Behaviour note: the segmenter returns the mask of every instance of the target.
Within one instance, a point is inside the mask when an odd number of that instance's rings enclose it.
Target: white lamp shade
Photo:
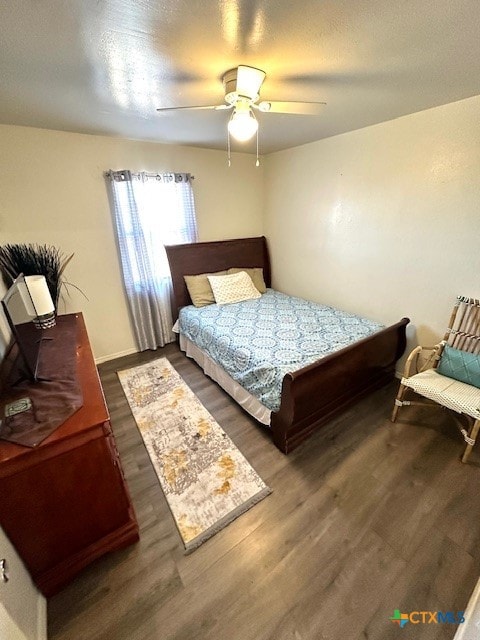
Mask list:
[[[41,316],[51,314],[55,309],[46,281],[45,277],[40,275],[33,275],[31,276],[25,276],[25,282],[33,304],[36,316]]]
[[[33,318],[37,315],[34,307],[32,301],[31,296],[28,289],[25,281],[18,281],[18,289],[26,311],[29,317]]]
[[[241,142],[251,139],[258,130],[258,122],[250,111],[250,110],[245,111],[235,111],[228,123],[228,131],[232,137]]]

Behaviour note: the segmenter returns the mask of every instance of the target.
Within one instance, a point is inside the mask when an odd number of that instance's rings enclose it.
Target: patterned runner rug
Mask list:
[[[193,550],[271,492],[231,440],[200,402],[166,358],[160,359],[117,373],[165,495],[187,552]]]

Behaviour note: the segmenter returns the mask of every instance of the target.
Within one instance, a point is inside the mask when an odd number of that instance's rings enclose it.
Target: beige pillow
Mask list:
[[[228,274],[225,270],[209,274],[189,275],[185,275],[184,279],[193,304],[197,307],[203,307],[215,303],[215,298],[207,276],[209,275],[220,276]]]
[[[249,275],[258,291],[262,294],[266,292],[266,286],[264,281],[263,272],[263,268],[238,268],[236,267],[228,269],[227,273],[230,274],[237,273],[241,271],[245,271]]]
[[[208,278],[217,304],[228,304],[261,297],[261,295],[254,285],[249,275],[243,271],[233,274],[221,276],[209,275]]]

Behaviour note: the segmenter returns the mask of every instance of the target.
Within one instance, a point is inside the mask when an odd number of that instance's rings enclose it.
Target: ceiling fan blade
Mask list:
[[[236,92],[241,96],[245,96],[254,99],[258,94],[261,86],[265,78],[266,74],[264,71],[256,68],[244,65],[239,65],[237,71]]]
[[[219,110],[230,109],[234,105],[221,104],[221,105],[193,106],[170,107],[162,108],[155,109],[159,112],[164,112],[182,110]]]
[[[326,103],[322,102],[311,102],[289,101],[263,101],[256,105],[251,105],[263,112],[292,114],[307,115],[318,115],[322,110]]]

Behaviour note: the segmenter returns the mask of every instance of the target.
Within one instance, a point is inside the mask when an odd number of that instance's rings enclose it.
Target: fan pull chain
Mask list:
[[[228,167],[232,166],[231,165],[231,154],[230,137],[230,133],[227,127],[227,151],[228,163]]]
[[[256,166],[257,168],[260,164],[259,159],[259,132],[257,127],[256,136]]]

